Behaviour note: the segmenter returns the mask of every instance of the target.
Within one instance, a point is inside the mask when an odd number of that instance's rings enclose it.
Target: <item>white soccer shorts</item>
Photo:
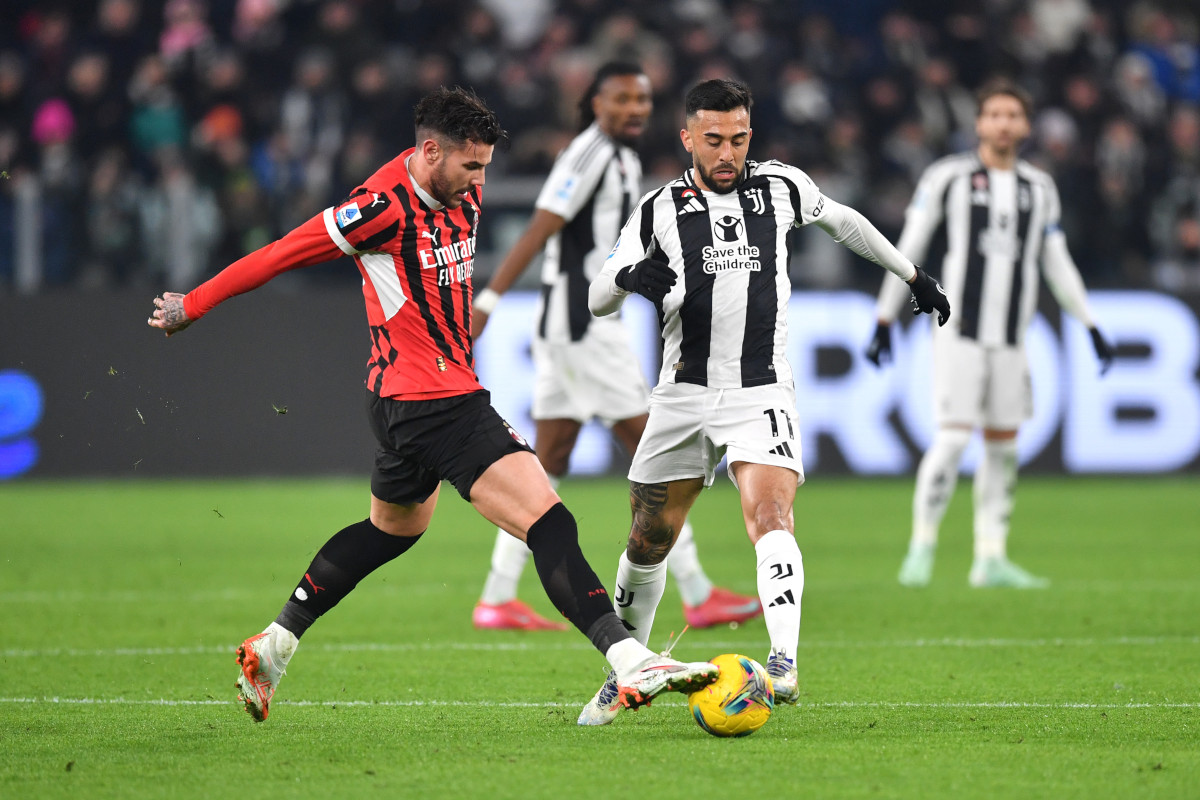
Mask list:
[[[747,388],[716,389],[686,384],[659,384],[651,394],[648,425],[634,456],[628,479],[646,485],[703,476],[705,486],[712,486],[716,468],[726,454],[730,463],[739,461],[783,467],[795,473],[799,485],[804,479],[794,385],[779,383]]]
[[[593,319],[584,338],[578,342],[556,343],[535,337],[532,346],[535,374],[531,417],[536,420],[571,419],[584,424],[595,417],[609,427],[616,422],[641,416],[647,412],[649,393],[644,375],[630,344],[627,327],[617,321],[606,324]]]
[[[962,425],[1014,431],[1033,414],[1033,398],[1029,367],[1023,347],[984,346],[973,340],[963,338],[948,329],[935,329],[933,344],[935,417],[939,425]]]

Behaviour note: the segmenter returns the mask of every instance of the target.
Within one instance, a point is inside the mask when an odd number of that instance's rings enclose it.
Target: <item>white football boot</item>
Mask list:
[[[626,676],[617,675],[617,701],[619,705],[633,709],[649,704],[652,699],[667,691],[682,691],[688,693],[698,690],[715,681],[719,674],[719,668],[710,662],[681,662],[663,655],[655,654],[638,663]]]
[[[772,654],[769,659],[766,668],[774,690],[776,703],[797,704],[799,695],[798,684],[798,670],[792,661],[783,657]]]
[[[969,574],[969,585],[975,588],[997,588],[1042,589],[1050,585],[1049,579],[1034,575],[1003,557],[975,559]]]
[[[618,689],[615,671],[610,669],[605,681],[596,694],[583,708],[577,721],[578,726],[592,726],[605,725],[611,723],[619,713],[621,706],[618,700]]]
[[[935,552],[935,546],[930,544],[913,544],[910,548],[902,564],[898,577],[899,582],[904,586],[913,587],[924,587],[929,585],[931,579]]]
[[[273,621],[264,632],[246,639],[237,649],[237,662],[241,668],[236,684],[239,691],[239,700],[243,702],[248,713],[259,723],[268,717],[270,702],[298,643],[297,637]]]

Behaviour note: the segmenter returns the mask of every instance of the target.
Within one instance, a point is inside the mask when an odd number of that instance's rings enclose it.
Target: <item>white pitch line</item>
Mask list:
[[[848,641],[838,640],[800,640],[800,649],[828,649],[1011,648],[1153,646],[1177,644],[1186,645],[1200,644],[1200,636],[1161,636],[1157,637],[1055,638],[1012,639],[1000,638],[926,638],[907,640]],[[320,644],[307,647],[306,651],[333,652],[433,652],[440,651],[521,652],[587,651],[592,647],[585,641],[541,642],[425,642]],[[234,653],[235,645],[225,646],[90,649],[74,648],[0,649],[0,658],[91,657],[133,657],[219,655]],[[747,640],[697,641],[689,643],[689,649],[695,650],[702,645],[706,650],[736,650],[747,646]]]
[[[851,708],[876,709],[1043,709],[1068,710],[1200,709],[1200,703],[1149,703],[1141,702],[1119,703],[1054,703],[1011,701],[983,702],[837,701],[829,702],[801,703],[800,708],[846,709]],[[341,708],[346,707],[467,707],[506,708],[540,708],[577,707],[579,703],[541,702],[511,702],[447,700],[393,700],[375,701],[345,700],[331,701],[277,700],[272,706]],[[45,697],[0,697],[0,704],[29,705],[45,704],[78,705],[183,706],[238,706],[241,702],[233,700],[195,700],[104,698],[69,698],[49,696]],[[667,705],[683,705],[682,701],[661,697],[657,702],[667,701]]]

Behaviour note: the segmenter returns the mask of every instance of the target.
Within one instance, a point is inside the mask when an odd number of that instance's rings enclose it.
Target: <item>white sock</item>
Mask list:
[[[942,428],[937,431],[933,442],[922,458],[918,469],[912,511],[912,535],[909,548],[936,545],[939,527],[957,485],[959,464],[962,454],[970,439],[970,430],[958,428]]]
[[[705,602],[711,593],[713,585],[705,573],[700,563],[691,525],[686,520],[681,528],[679,535],[667,558],[667,564],[671,575],[676,582],[684,603],[689,606],[698,606]]]
[[[1000,440],[985,440],[983,456],[974,476],[974,551],[976,559],[1001,558],[1006,557],[1006,544],[1009,528],[1009,518],[1012,511],[1017,472],[1017,446],[1015,438]]]
[[[785,530],[773,530],[761,537],[755,545],[757,561],[757,584],[760,599],[764,609],[764,617],[771,644],[771,652],[795,662],[801,615],[801,603],[804,581],[802,556],[794,536]]]
[[[271,634],[268,638],[274,651],[273,660],[280,668],[284,668],[293,655],[298,644],[298,638],[290,631],[280,625],[276,622],[272,622],[263,632]]]
[[[531,554],[526,544],[503,530],[499,530],[492,554],[491,565],[480,600],[485,604],[498,605],[515,599],[517,595],[517,587],[527,560]]]
[[[626,553],[621,552],[615,586],[614,610],[640,644],[647,646],[658,605],[665,590],[667,567],[665,561],[659,564],[642,566],[630,562]]]
[[[615,643],[609,647],[605,654],[605,658],[616,673],[619,679],[623,679],[630,674],[637,665],[655,654],[634,638],[628,638]]]

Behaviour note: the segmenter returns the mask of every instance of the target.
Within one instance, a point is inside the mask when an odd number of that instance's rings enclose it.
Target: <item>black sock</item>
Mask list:
[[[610,645],[631,636],[615,615],[607,592],[579,548],[577,526],[573,516],[562,503],[557,503],[529,528],[527,539],[539,577],[548,596],[557,609],[576,627],[588,637],[601,653],[606,653]]]
[[[406,537],[390,535],[375,527],[368,518],[345,528],[333,536],[319,551],[278,616],[276,622],[299,638],[315,620],[332,608],[364,578],[379,567],[404,553],[416,543],[420,536]]]

